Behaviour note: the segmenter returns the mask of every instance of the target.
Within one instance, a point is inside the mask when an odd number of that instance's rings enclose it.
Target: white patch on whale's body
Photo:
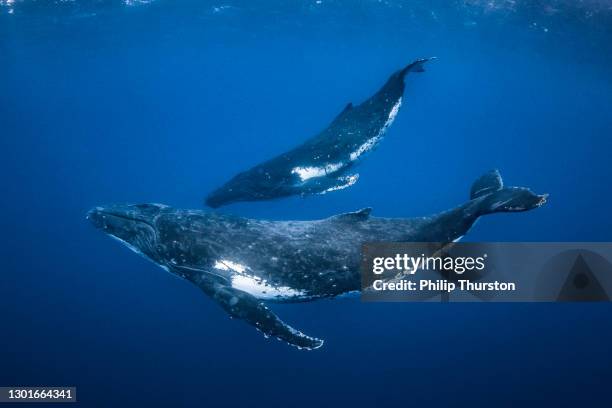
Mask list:
[[[225,271],[231,271],[229,270],[239,273],[244,273],[244,271],[248,268],[244,265],[227,260],[221,259],[222,260],[217,260],[214,265],[214,268],[217,269]]]
[[[249,268],[245,265],[225,259],[215,261],[214,268],[219,270],[236,272],[230,278],[232,288],[243,291],[259,299],[266,300],[280,300],[304,297],[305,295],[304,291],[299,290],[286,286],[276,286],[272,285],[262,278],[250,274],[246,272]]]
[[[265,300],[284,299],[288,299],[300,297],[304,297],[305,293],[301,290],[297,290],[287,286],[273,286],[267,283],[266,280],[253,276],[245,274],[241,275],[237,274],[231,277],[231,284],[233,288],[246,292],[259,299]]]
[[[387,119],[382,127],[378,133],[373,137],[367,140],[362,144],[353,152],[349,156],[351,161],[356,161],[361,156],[365,153],[373,149],[378,143],[381,140],[389,126],[391,126],[397,115],[401,106],[402,98],[399,98],[395,105],[392,107]]]
[[[344,163],[332,163],[323,166],[317,167],[312,166],[302,167],[294,167],[291,171],[292,174],[296,174],[300,177],[301,181],[306,181],[312,178],[315,178],[325,176],[338,170],[343,167]]]

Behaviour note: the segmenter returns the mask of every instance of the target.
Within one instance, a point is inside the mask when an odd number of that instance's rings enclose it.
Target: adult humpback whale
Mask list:
[[[526,188],[516,187],[504,187],[498,171],[492,171],[482,176],[473,184],[469,201],[455,208],[430,217],[399,219],[370,217],[370,208],[314,221],[266,221],[242,218],[194,210],[181,210],[158,204],[148,204],[102,207],[97,207],[88,212],[88,218],[98,228],[116,238],[168,271],[193,283],[223,307],[231,316],[243,319],[268,336],[274,336],[300,348],[315,349],[323,344],[322,340],[308,336],[284,323],[263,302],[295,302],[335,296],[360,289],[360,248],[363,243],[375,241],[451,242],[463,236],[480,216],[492,213],[524,211],[538,207],[545,203],[547,195],[536,195]]]
[[[356,107],[349,103],[327,128],[301,145],[293,149],[237,175],[206,197],[206,204],[215,208],[234,202],[264,200],[300,194],[305,195],[339,190],[353,185],[357,180],[359,175],[349,171],[366,153],[376,147],[382,138],[386,130],[393,122],[400,108],[405,85],[404,78],[410,72],[424,72],[423,64],[433,58],[417,60],[394,73],[377,93]]]

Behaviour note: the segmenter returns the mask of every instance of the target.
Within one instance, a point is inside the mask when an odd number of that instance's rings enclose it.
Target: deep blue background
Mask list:
[[[549,204],[533,212],[486,217],[465,239],[473,241],[612,241],[610,152],[612,147],[612,20],[604,2],[591,1],[574,7],[564,2],[373,2],[211,2],[162,1],[130,7],[120,2],[24,2],[0,7],[0,132],[1,150],[0,385],[77,385],[83,406],[332,406],[508,405],[526,403],[542,405],[612,404],[609,384],[612,379],[612,306],[593,304],[361,304],[358,298],[273,306],[284,320],[327,342],[318,352],[302,352],[263,337],[247,325],[230,319],[194,287],[168,274],[99,233],[85,221],[85,212],[94,205],[119,202],[161,202],[178,207],[201,208],[205,194],[235,173],[295,145],[322,129],[350,100],[357,104],[378,88],[391,72],[418,57],[439,56],[422,75],[410,75],[403,108],[380,148],[361,165],[361,179],[352,189],[319,197],[233,205],[221,211],[247,216],[276,219],[314,219],[371,205],[378,216],[408,217],[430,214],[464,202],[473,179],[489,168],[500,168],[507,184],[551,193]]]

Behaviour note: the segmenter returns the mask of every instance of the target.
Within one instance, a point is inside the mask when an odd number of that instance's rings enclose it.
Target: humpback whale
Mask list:
[[[469,201],[457,207],[429,217],[413,218],[379,218],[370,216],[370,208],[312,221],[268,221],[242,218],[197,210],[182,210],[159,204],[119,205],[92,208],[87,217],[95,226],[168,271],[192,283],[217,302],[229,315],[246,321],[268,336],[274,336],[292,345],[305,349],[315,349],[323,345],[323,340],[308,336],[286,324],[267,307],[266,302],[300,302],[336,296],[360,290],[360,248],[363,243],[377,241],[400,242],[452,242],[462,237],[480,216],[493,213],[526,211],[543,205],[548,195],[538,195],[523,187],[504,187],[499,172],[492,171],[483,175],[473,184]]]
[[[297,147],[237,175],[206,197],[206,204],[213,208],[240,201],[257,201],[296,195],[305,195],[330,192],[346,188],[357,182],[359,175],[351,171],[352,167],[360,161],[367,152],[375,148],[381,140],[385,132],[393,122],[401,105],[405,86],[404,79],[409,72],[424,72],[423,64],[433,58],[417,60],[392,74],[385,84],[375,94],[358,106],[349,103],[327,128]]]

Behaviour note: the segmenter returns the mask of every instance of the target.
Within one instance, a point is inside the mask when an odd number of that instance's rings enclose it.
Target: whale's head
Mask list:
[[[214,208],[233,203],[244,201],[255,201],[266,200],[290,194],[282,184],[275,181],[277,177],[271,176],[266,168],[259,166],[249,170],[238,174],[225,184],[208,195],[205,201],[206,205]]]
[[[148,257],[154,260],[156,251],[155,250],[158,240],[158,231],[156,225],[156,220],[158,217],[167,206],[159,204],[138,204],[134,205],[122,205],[102,206],[96,207],[90,210],[87,215],[87,219],[96,227],[108,235],[122,242],[131,249]]]

